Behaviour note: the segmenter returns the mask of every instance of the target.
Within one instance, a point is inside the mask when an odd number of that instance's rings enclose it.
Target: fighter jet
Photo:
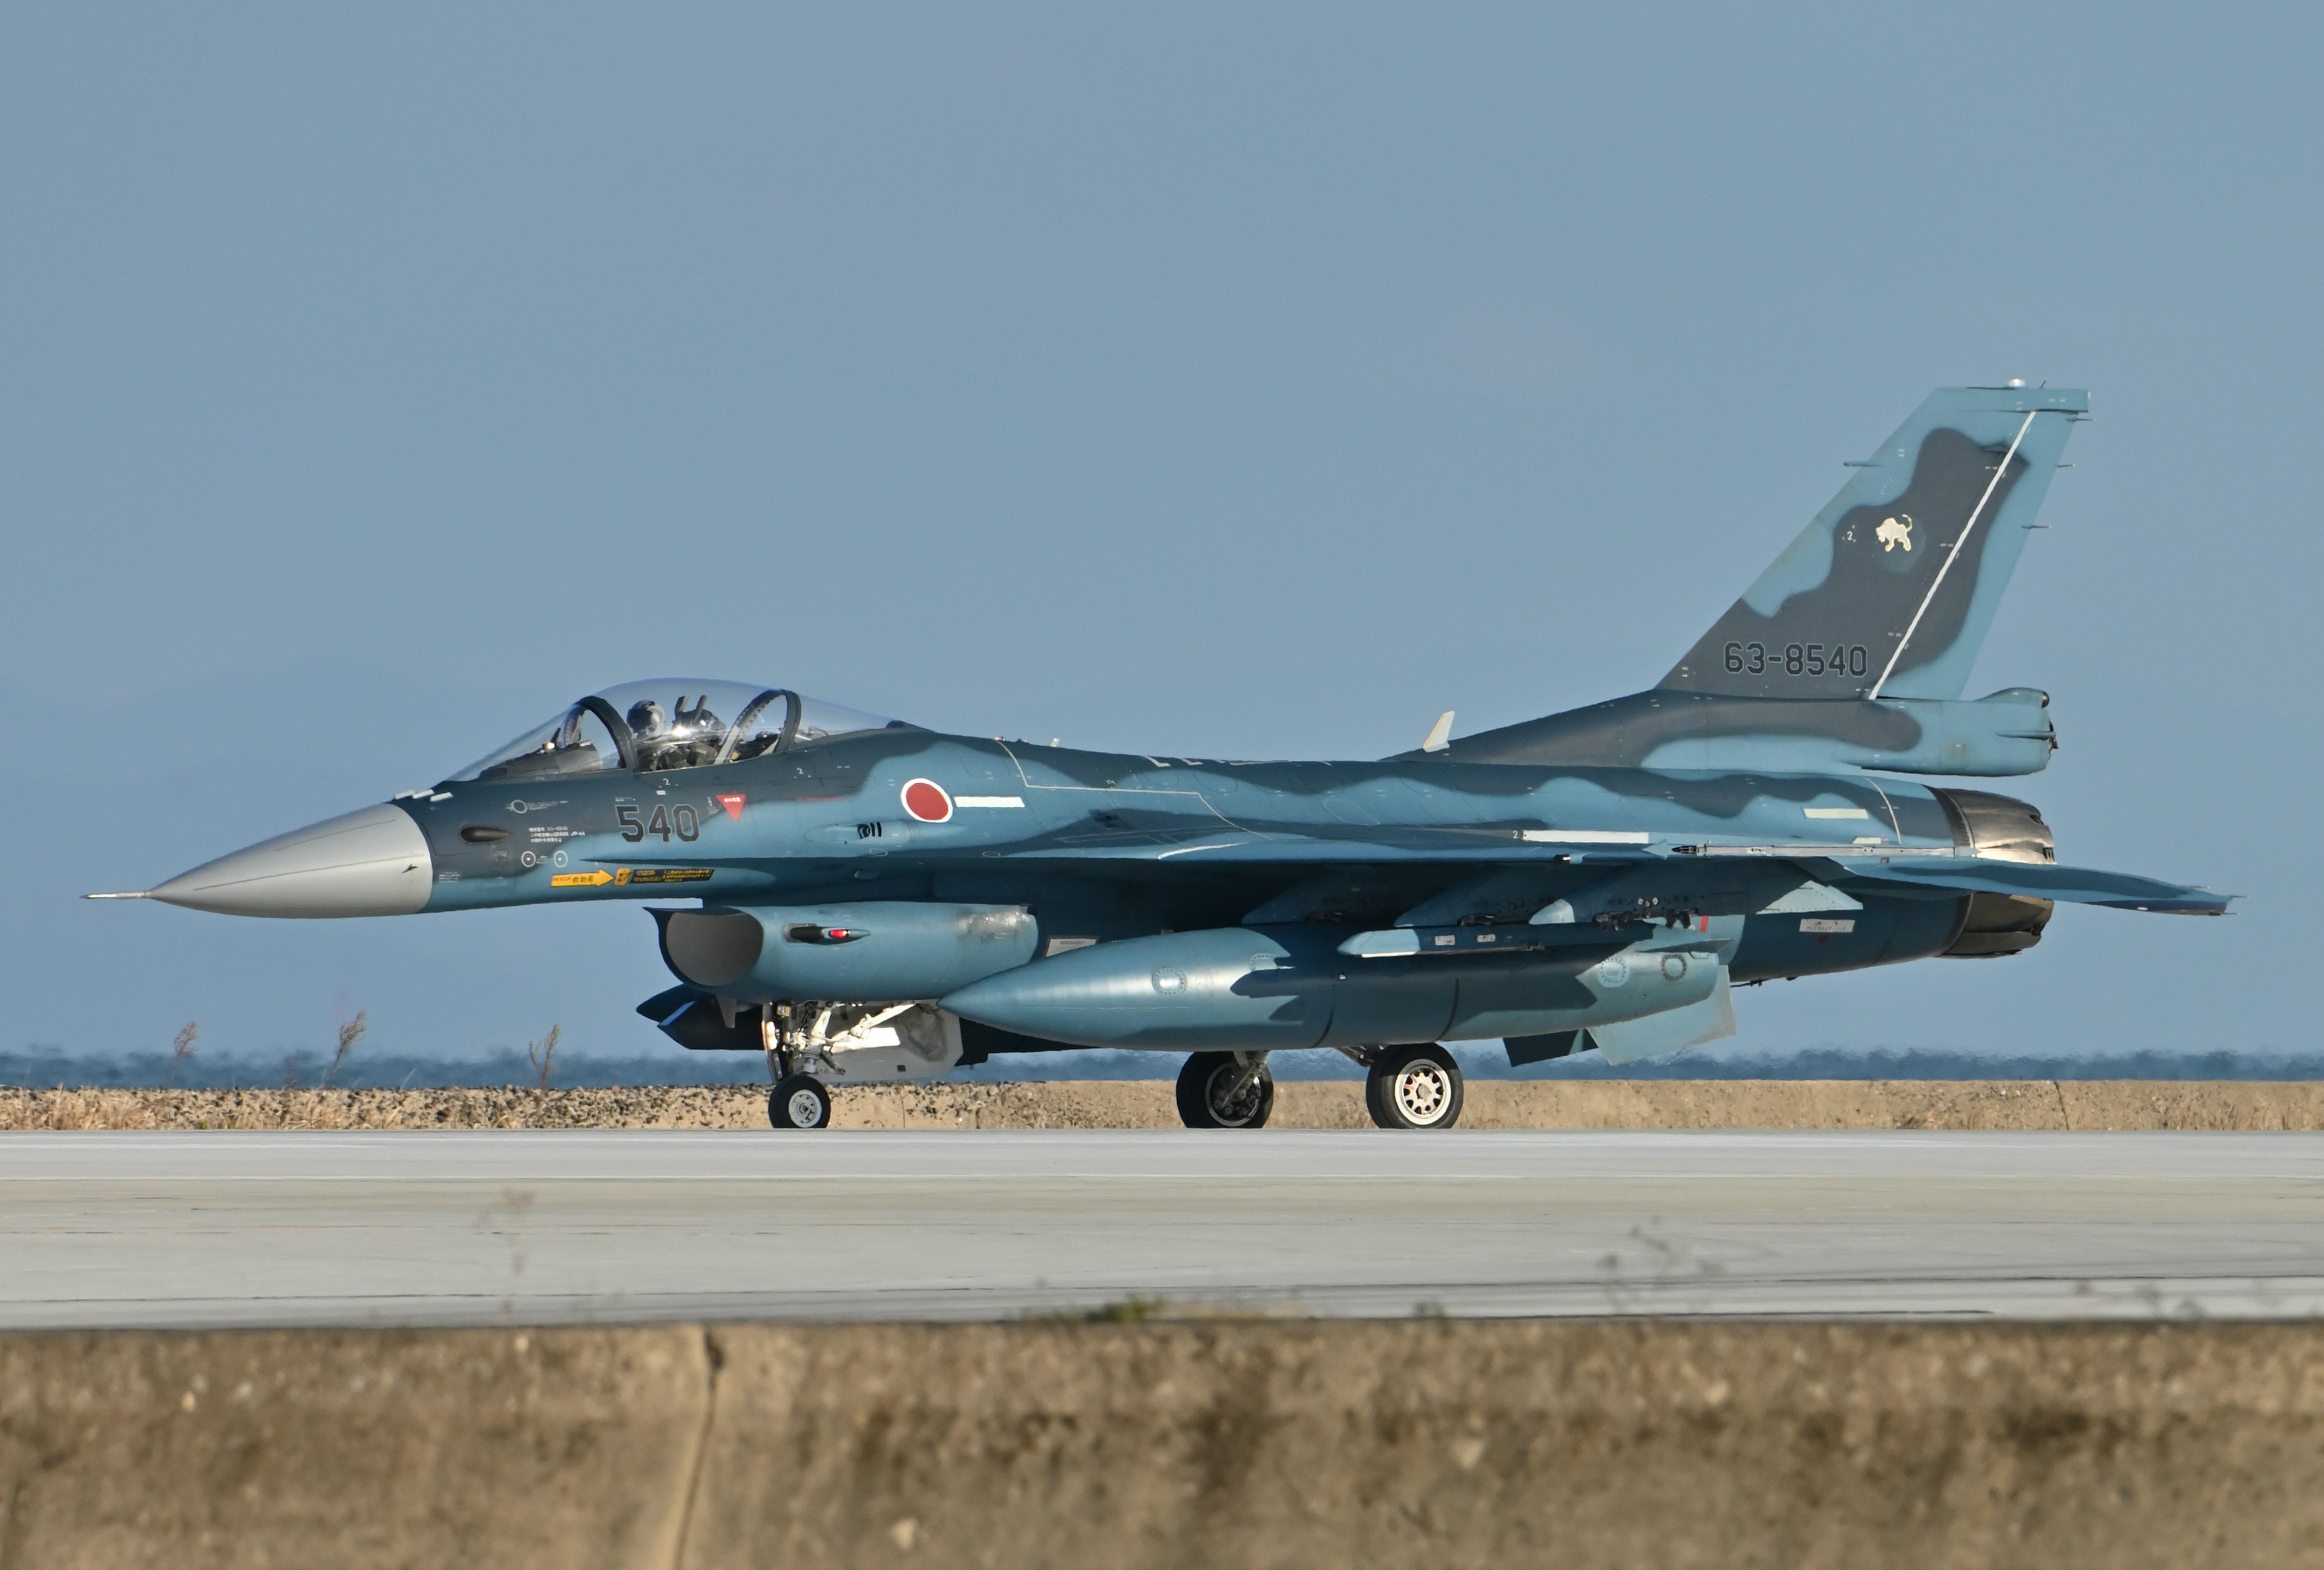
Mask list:
[[[1333,1048],[1365,1067],[1370,1115],[1387,1129],[1448,1129],[1462,1112],[1462,1071],[1442,1042],[1500,1038],[1514,1066],[1593,1048],[1621,1064],[1732,1035],[1735,987],[1930,957],[1996,958],[2034,947],[2059,901],[2154,912],[2221,915],[2230,900],[2194,887],[2058,864],[2050,825],[2025,801],[1907,776],[2007,777],[2042,771],[2056,744],[2046,693],[2015,688],[1968,701],[1960,695],[2087,394],[2017,383],[1932,392],[1655,688],[1593,706],[1455,739],[1447,713],[1416,750],[1376,762],[1257,762],[1109,753],[944,734],[761,685],[670,678],[597,691],[434,786],[243,849],[130,897],[226,914],[284,918],[383,916],[525,904],[647,900],[674,984],[638,1010],[685,1048],[764,1052],[775,1127],[825,1126],[837,1086],[936,1077],[1002,1054],[1095,1048],[1185,1054],[1176,1104],[1188,1126],[1256,1129],[1269,1121],[1274,1051]]]

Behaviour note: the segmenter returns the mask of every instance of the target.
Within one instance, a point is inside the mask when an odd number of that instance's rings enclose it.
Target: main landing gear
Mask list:
[[[1463,1079],[1458,1064],[1443,1047],[1431,1043],[1379,1048],[1367,1065],[1366,1105],[1375,1125],[1391,1130],[1441,1130],[1454,1126],[1462,1106]]]
[[[1213,1051],[1193,1053],[1185,1064],[1176,1082],[1176,1103],[1184,1125],[1198,1129],[1257,1128],[1266,1125],[1273,1105],[1275,1086],[1263,1053]]]
[[[1441,1045],[1425,1043],[1371,1048],[1342,1048],[1367,1067],[1366,1107],[1375,1125],[1390,1130],[1429,1131],[1451,1128],[1457,1122],[1463,1102],[1463,1078],[1457,1061]],[[1176,1079],[1176,1100],[1181,1120],[1188,1128],[1263,1128],[1271,1113],[1276,1089],[1263,1053],[1213,1051],[1191,1054]]]

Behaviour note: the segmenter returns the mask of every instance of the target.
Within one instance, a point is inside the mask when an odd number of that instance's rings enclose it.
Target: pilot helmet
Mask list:
[[[657,700],[646,698],[632,705],[626,716],[627,725],[634,734],[643,736],[659,734],[666,728],[663,712]]]

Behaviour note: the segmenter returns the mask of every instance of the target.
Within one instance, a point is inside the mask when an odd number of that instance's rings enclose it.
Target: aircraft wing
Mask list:
[[[1576,866],[1665,864],[1675,873],[1701,857],[1787,863],[1818,882],[1887,885],[1892,891],[1986,892],[2162,913],[2225,915],[2235,896],[2132,874],[1959,855],[1939,847],[1898,847],[1883,855],[1851,854],[1859,847],[1834,844],[1655,845],[1642,831],[1558,831],[1530,826],[1254,825],[1184,813],[1111,813],[1111,821],[1041,836],[1000,854],[997,859],[1093,862],[1116,866],[1299,865],[1421,864],[1537,866],[1558,861]],[[691,858],[691,865],[755,865],[753,859]]]
[[[2223,916],[2235,897],[2141,876],[2059,865],[1966,858],[1934,857],[1907,861],[1862,857],[1834,857],[1828,860],[1849,880],[1912,886],[1939,891],[1986,892],[2161,913]]]
[[[1538,829],[1351,826],[1341,831],[1287,833],[1212,826],[1208,834],[1155,834],[1146,842],[1034,846],[1015,854],[1157,863],[1256,864],[1421,862],[1533,864],[1560,857],[1582,864],[1664,861],[1666,853],[1646,846],[1644,835],[1556,835]],[[1824,882],[1852,881],[1936,891],[1987,892],[2158,913],[2224,915],[2235,896],[2146,877],[2090,869],[1951,855],[1940,851],[1884,857],[1831,854],[1836,847],[1770,845],[1709,848],[1709,854],[1738,854],[1792,862]]]
[[[1068,841],[1038,841],[1007,853],[1007,859],[1059,859],[1128,863],[1190,863],[1248,864],[1411,862],[1546,863],[1563,856],[1576,862],[1655,859],[1644,834],[1554,834],[1539,829],[1397,826],[1349,826],[1342,830],[1304,828],[1298,832],[1237,827],[1213,823],[1204,832],[1151,829],[1109,836],[1085,836]]]

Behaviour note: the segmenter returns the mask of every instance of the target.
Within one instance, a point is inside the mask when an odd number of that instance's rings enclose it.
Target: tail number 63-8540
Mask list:
[[[1761,674],[1773,667],[1790,676],[1867,675],[1869,664],[1869,651],[1863,645],[1809,643],[1791,643],[1778,651],[1758,642],[1729,642],[1724,649],[1724,662],[1727,671]]]

